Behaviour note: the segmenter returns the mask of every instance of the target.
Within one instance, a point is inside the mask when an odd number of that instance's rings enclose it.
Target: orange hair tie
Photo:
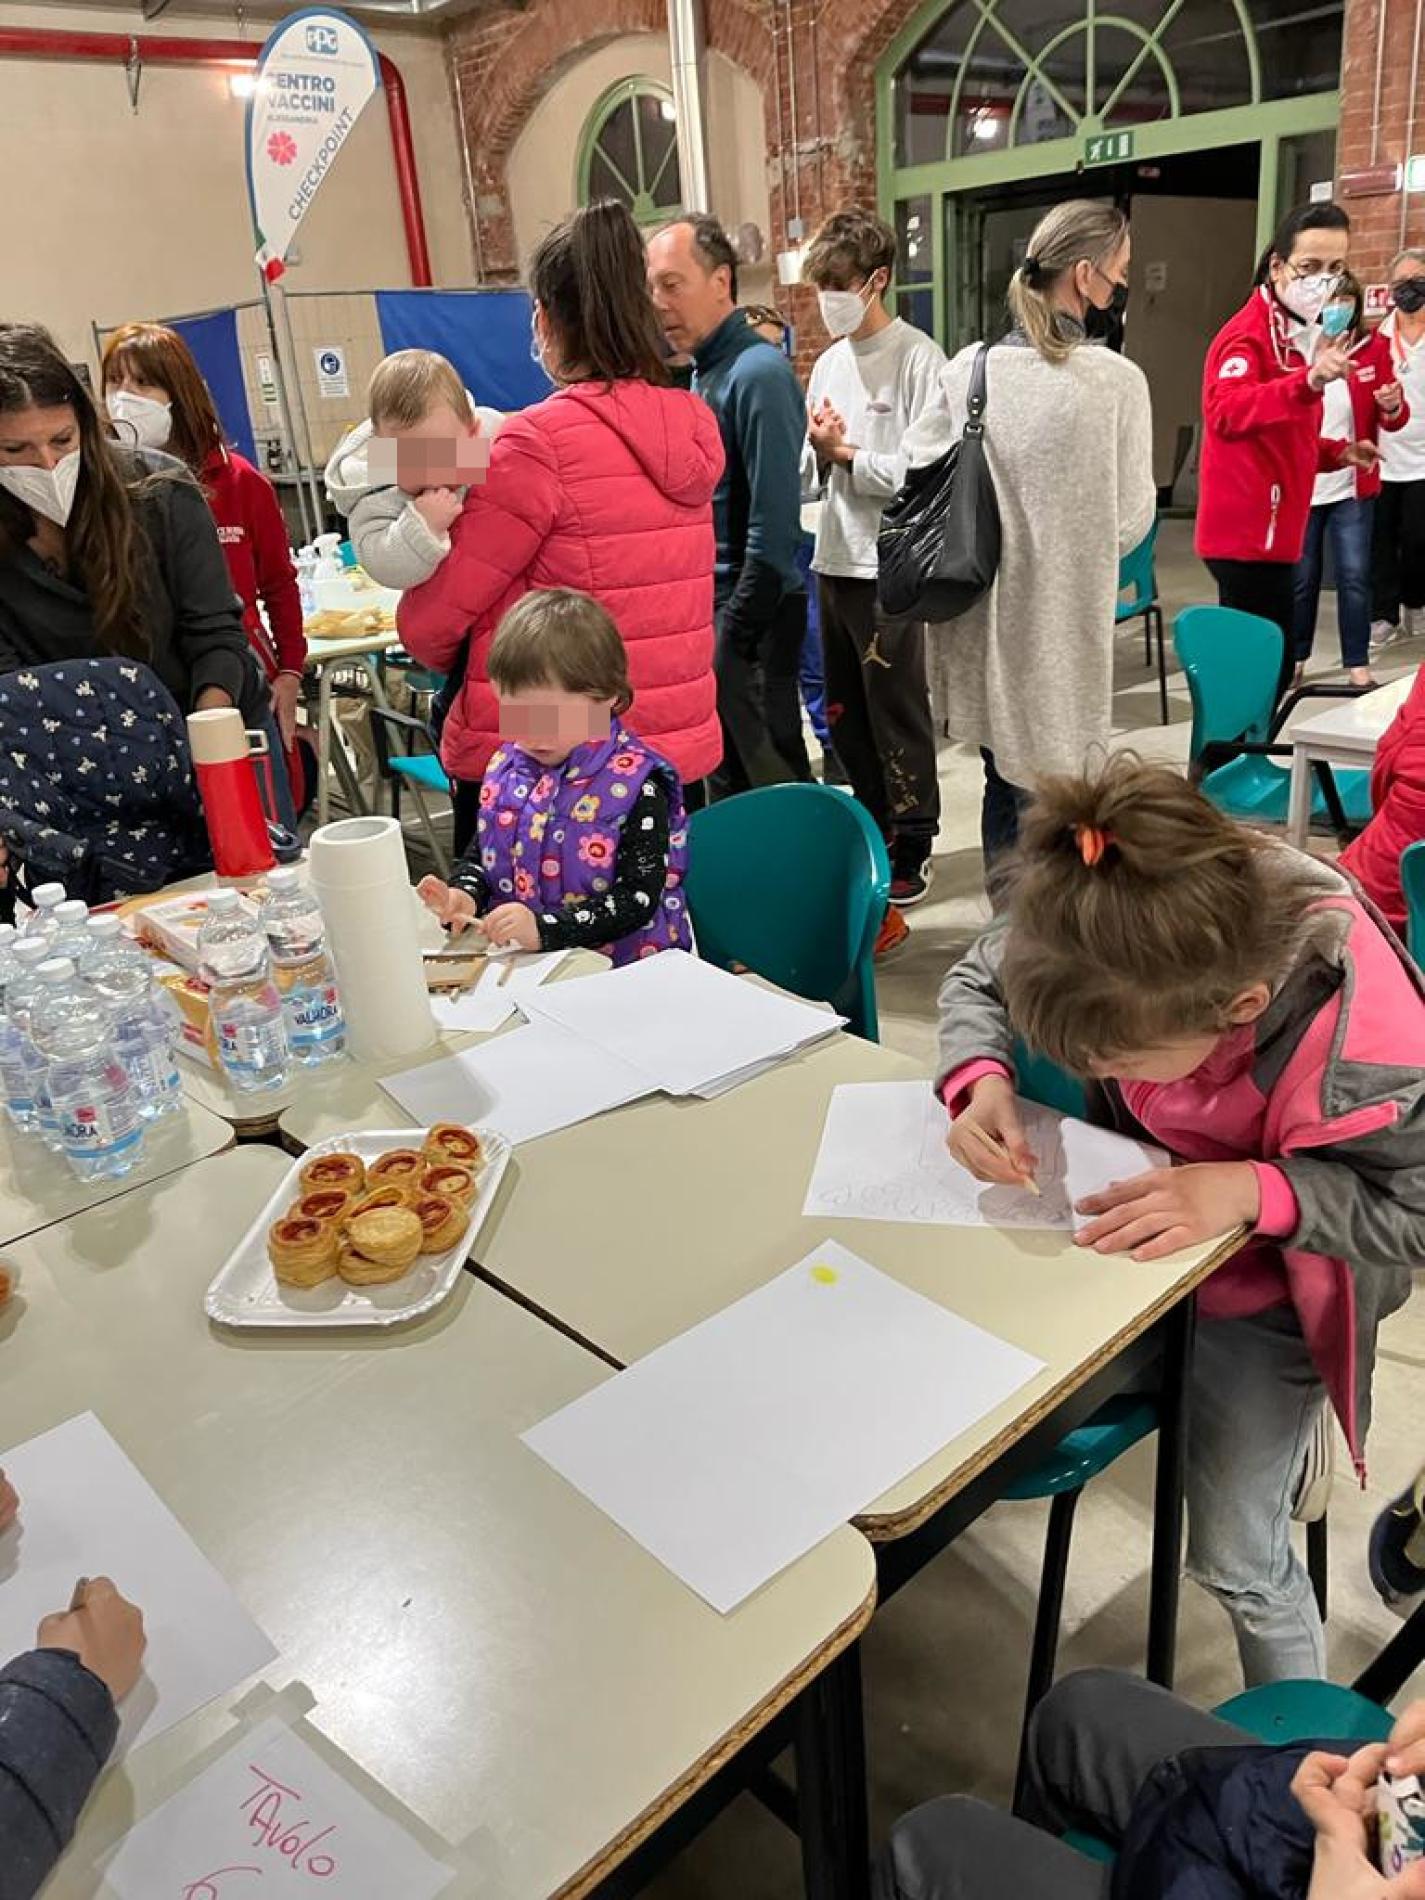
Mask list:
[[[1079,824],[1074,827],[1074,837],[1084,865],[1089,868],[1096,867],[1102,860],[1109,846],[1116,842],[1112,832],[1092,825]]]

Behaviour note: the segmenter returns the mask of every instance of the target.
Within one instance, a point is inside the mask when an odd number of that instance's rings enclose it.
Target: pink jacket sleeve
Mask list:
[[[518,415],[507,422],[494,442],[484,482],[468,490],[463,511],[452,528],[450,552],[429,580],[402,595],[396,622],[404,645],[417,660],[440,671],[450,671],[474,623],[492,610],[529,571],[554,524],[561,499],[553,452],[542,432]]]

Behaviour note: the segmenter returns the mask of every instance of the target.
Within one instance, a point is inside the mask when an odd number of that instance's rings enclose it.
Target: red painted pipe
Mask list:
[[[0,27],[0,57],[33,57],[90,61],[114,60],[123,63],[135,55],[145,64],[212,65],[239,70],[256,66],[260,48],[248,42],[74,31],[26,27]],[[400,71],[384,53],[379,55],[392,141],[393,155],[412,280],[417,287],[430,287],[433,281],[407,99]]]

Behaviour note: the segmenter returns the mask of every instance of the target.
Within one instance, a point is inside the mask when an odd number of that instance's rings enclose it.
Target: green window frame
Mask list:
[[[593,197],[605,195],[607,179],[596,185],[593,178],[596,161],[612,178],[615,191],[641,226],[656,225],[678,217],[683,210],[672,91],[646,76],[631,76],[616,83],[601,96],[589,114],[581,134],[577,157],[576,190],[578,204],[587,205]],[[655,101],[660,119],[669,125],[669,138],[662,152],[647,150],[641,103]],[[610,128],[621,123],[628,125],[626,146],[611,150]],[[672,195],[661,195],[671,183]]]

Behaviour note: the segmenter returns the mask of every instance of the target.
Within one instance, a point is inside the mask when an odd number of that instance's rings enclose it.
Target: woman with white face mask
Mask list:
[[[267,715],[268,691],[252,660],[218,538],[202,494],[169,457],[119,447],[107,437],[86,388],[47,331],[36,325],[0,322],[0,674],[47,662],[107,656],[129,657],[151,666],[184,710],[237,705],[251,726]]]
[[[294,785],[300,782],[298,763],[292,753],[302,677],[307,651],[299,589],[287,529],[272,484],[251,462],[227,446],[212,397],[186,341],[169,327],[147,322],[125,324],[107,338],[101,372],[105,402],[114,433],[121,445],[165,451],[185,464],[204,491],[217,526],[233,587],[242,603],[245,632],[271,689],[274,711]]]
[[[1351,226],[1346,212],[1334,203],[1312,203],[1290,213],[1260,260],[1251,297],[1216,335],[1205,361],[1196,550],[1215,577],[1220,603],[1268,619],[1283,633],[1282,685],[1290,678],[1294,662],[1294,574],[1303,551],[1317,473],[1349,466],[1367,468],[1379,458],[1374,443],[1322,434],[1323,390],[1354,372],[1350,350],[1324,334],[1319,319],[1346,264]]]

